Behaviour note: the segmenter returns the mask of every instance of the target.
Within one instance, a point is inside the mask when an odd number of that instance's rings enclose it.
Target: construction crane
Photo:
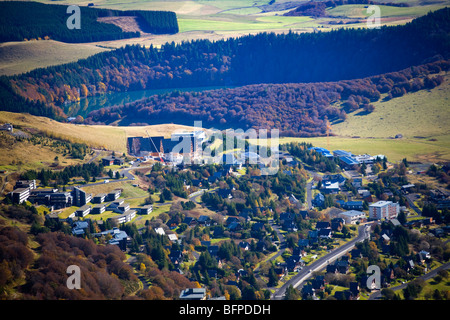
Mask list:
[[[162,163],[164,163],[163,157],[161,151],[160,153],[160,149],[157,148],[154,142],[149,134],[147,130],[146,131],[147,134],[149,139],[153,145],[155,149],[156,150],[157,150],[159,157]]]
[[[330,149],[329,140],[329,136],[330,130],[332,130],[331,124],[330,123],[328,119],[326,117],[326,125],[327,141],[327,147],[328,151]]]

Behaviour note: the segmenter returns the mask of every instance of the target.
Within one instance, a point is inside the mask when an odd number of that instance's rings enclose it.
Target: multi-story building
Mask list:
[[[395,218],[396,218],[399,213],[400,209],[400,207],[398,203],[394,203],[391,201],[379,201],[370,205],[369,206],[369,219],[374,220],[389,220]]]
[[[11,197],[13,202],[16,203],[20,204],[27,200],[29,198],[30,194],[30,188],[18,188],[11,192]]]
[[[73,191],[73,204],[80,207],[85,205],[90,202],[92,198],[92,194],[89,194],[82,190],[77,187],[75,187]]]

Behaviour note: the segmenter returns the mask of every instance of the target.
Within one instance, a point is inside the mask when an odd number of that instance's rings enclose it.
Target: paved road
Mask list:
[[[415,194],[408,194],[405,196],[409,204],[410,208],[412,208],[418,215],[422,215],[422,212],[420,210],[414,203]]]
[[[279,300],[283,299],[287,288],[291,285],[295,288],[302,284],[305,280],[312,276],[312,272],[320,270],[330,263],[336,260],[345,254],[353,248],[357,242],[361,242],[369,236],[369,232],[370,224],[366,224],[358,226],[358,234],[355,238],[343,245],[333,250],[329,253],[313,262],[311,265],[303,267],[301,271],[290,279],[271,296],[271,300]]]
[[[439,267],[432,270],[426,274],[418,277],[426,281],[432,278],[437,275],[437,273],[441,270],[449,269],[450,267],[450,262],[444,264]],[[381,291],[378,290],[370,295],[369,300],[374,300],[381,299]],[[396,291],[404,289],[408,284],[410,282],[408,282],[398,286],[389,288],[392,289],[390,290]]]
[[[306,200],[307,208],[308,210],[312,209],[312,189],[313,181],[311,181],[307,183],[307,190],[306,188],[307,193]]]

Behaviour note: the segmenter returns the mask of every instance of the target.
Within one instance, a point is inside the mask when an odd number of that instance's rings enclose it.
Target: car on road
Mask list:
[[[109,180],[104,180],[104,184],[110,183],[109,182]]]

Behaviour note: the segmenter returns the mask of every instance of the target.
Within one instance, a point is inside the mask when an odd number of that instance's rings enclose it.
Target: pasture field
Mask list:
[[[408,138],[419,137],[424,137],[431,138],[435,136],[446,135],[450,134],[450,115],[449,111],[450,101],[450,74],[444,75],[444,82],[439,86],[430,90],[422,90],[418,92],[412,93],[386,101],[382,99],[373,103],[375,110],[369,114],[363,114],[358,110],[347,115],[347,119],[343,122],[337,123],[332,125],[332,132],[339,136],[354,137],[352,136],[382,138],[395,137],[398,133]]]

